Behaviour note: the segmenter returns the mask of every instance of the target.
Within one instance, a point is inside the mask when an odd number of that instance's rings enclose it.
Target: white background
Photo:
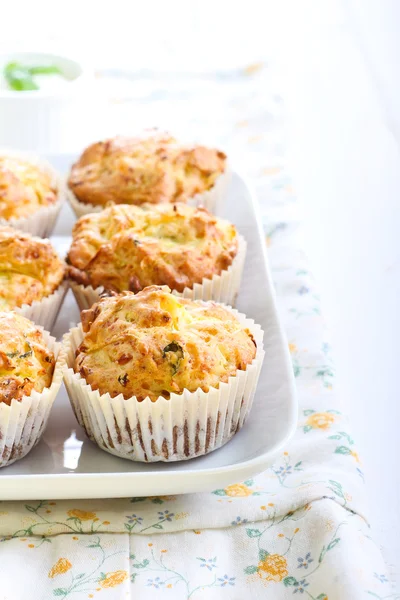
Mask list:
[[[339,392],[352,421],[353,430],[360,447],[366,477],[373,535],[383,547],[385,557],[395,578],[400,579],[400,472],[398,465],[400,450],[399,422],[400,418],[398,349],[400,330],[399,304],[400,296],[400,159],[398,139],[400,113],[399,90],[399,56],[400,2],[364,2],[345,2],[343,10],[337,2],[331,11],[321,9],[315,20],[294,28],[293,36],[297,41],[298,52],[290,57],[285,98],[290,116],[288,127],[292,168],[304,214],[304,244],[321,290],[324,314],[330,328],[338,377]]]
[[[400,295],[400,84],[400,4],[397,0],[231,1],[161,1],[133,2],[117,0],[110,2],[71,0],[67,2],[44,1],[28,2],[17,0],[7,6],[6,21],[11,27],[2,27],[0,46],[8,49],[13,40],[18,48],[49,48],[69,51],[99,65],[133,69],[144,68],[208,70],[246,64],[268,57],[279,67],[280,83],[288,113],[287,133],[291,165],[304,216],[304,244],[320,287],[325,317],[331,330],[338,375],[338,387],[358,441],[366,475],[374,538],[380,543],[393,573],[400,573],[400,470],[398,466],[400,446],[400,422],[398,348],[400,341],[400,322],[398,306]]]

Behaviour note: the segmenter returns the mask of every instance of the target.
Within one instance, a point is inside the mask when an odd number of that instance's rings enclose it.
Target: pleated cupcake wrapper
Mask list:
[[[228,164],[225,170],[216,180],[213,187],[209,190],[205,192],[197,194],[188,200],[187,204],[193,206],[204,207],[213,214],[222,215],[224,207],[228,187],[231,180],[232,172]],[[84,203],[79,200],[65,182],[66,195],[71,206],[77,218],[90,213],[99,212],[106,207],[103,205],[93,205],[88,203]]]
[[[198,194],[187,201],[189,205],[200,207],[204,207],[212,214],[220,216],[224,216],[224,208],[228,189],[232,176],[232,172],[228,163],[225,170],[217,179],[213,187],[209,190]]]
[[[219,275],[215,275],[210,279],[204,278],[201,284],[195,283],[192,289],[186,287],[183,292],[172,291],[174,295],[189,299],[206,301],[211,300],[233,306],[235,305],[240,286],[246,255],[247,243],[243,237],[239,234],[238,239],[238,252],[228,269],[224,271]],[[102,294],[105,290],[103,286],[96,288],[89,286],[84,286],[71,280],[70,285],[80,310],[85,310],[90,308],[94,303],[98,302]]]
[[[43,298],[39,301],[35,301],[30,305],[25,304],[20,307],[13,309],[19,314],[29,319],[50,332],[55,322],[63,302],[69,286],[68,281],[64,281],[51,295]]]
[[[220,383],[219,388],[212,388],[206,393],[199,389],[192,393],[186,390],[181,394],[171,394],[170,400],[160,397],[153,403],[148,397],[140,403],[135,397],[125,400],[121,394],[114,398],[94,390],[73,368],[76,350],[83,338],[81,324],[65,335],[63,341],[66,352],[66,366],[64,372],[64,381],[77,420],[85,430],[89,438],[107,452],[129,460],[143,462],[166,462],[184,460],[203,455],[221,447],[243,426],[251,408],[264,356],[263,333],[259,326],[234,309],[230,309],[252,333],[257,344],[257,350],[255,358],[245,371],[237,371],[236,375],[229,378],[228,383]]]
[[[45,388],[42,392],[33,391],[30,396],[24,396],[21,401],[12,400],[10,407],[4,403],[0,403],[0,468],[9,465],[27,455],[38,442],[46,426],[52,405],[61,385],[65,363],[65,352],[61,345],[47,331],[43,331],[44,340],[48,348],[52,350],[57,358],[52,382],[49,388]]]
[[[37,166],[51,175],[53,184],[56,186],[58,199],[55,204],[42,207],[34,213],[26,217],[6,219],[0,217],[0,226],[10,226],[21,231],[44,238],[49,237],[54,228],[65,197],[65,185],[63,180],[52,166],[46,161],[32,154],[19,152],[6,149],[0,149],[0,156],[12,156],[26,160]]]

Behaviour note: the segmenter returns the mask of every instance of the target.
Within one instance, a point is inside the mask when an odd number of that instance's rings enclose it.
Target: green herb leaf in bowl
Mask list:
[[[21,91],[39,90],[39,86],[35,83],[29,70],[29,69],[18,63],[8,63],[4,69],[4,76],[9,86],[12,90]]]
[[[3,73],[8,85],[12,90],[19,91],[25,91],[38,90],[39,88],[34,79],[34,75],[62,75],[61,69],[54,65],[37,65],[27,66],[17,62],[9,62],[4,68]]]
[[[57,66],[53,65],[37,65],[29,67],[29,72],[33,75],[50,75],[55,74],[62,75],[61,71]]]

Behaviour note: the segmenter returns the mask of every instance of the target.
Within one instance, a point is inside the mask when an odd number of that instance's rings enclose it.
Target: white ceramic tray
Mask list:
[[[294,430],[297,419],[297,404],[291,363],[286,340],[279,321],[266,253],[266,248],[256,201],[248,186],[238,174],[234,174],[229,193],[224,215],[235,223],[248,242],[248,248],[243,280],[236,308],[258,322],[264,330],[265,359],[252,410],[244,427],[228,444],[207,456],[177,463],[157,463],[153,464],[135,463],[115,457],[101,450],[89,440],[75,419],[63,386],[53,408],[46,431],[37,447],[26,458],[0,470],[0,500],[21,499],[26,500],[45,498],[57,499],[122,497],[175,494],[211,490],[241,481],[262,471],[270,465],[276,453],[284,447]],[[69,245],[71,228],[74,220],[70,206],[64,206],[52,239],[61,255],[65,255]],[[79,320],[79,312],[70,290],[52,333],[60,338],[65,331]],[[52,163],[64,173],[73,160],[68,156],[53,157]]]

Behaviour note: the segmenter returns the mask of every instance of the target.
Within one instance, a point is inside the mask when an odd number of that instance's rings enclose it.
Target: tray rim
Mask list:
[[[155,494],[151,491],[146,491],[146,483],[156,477],[160,488],[156,495],[164,495],[169,493],[182,494],[215,489],[217,477],[219,486],[228,485],[259,473],[272,464],[272,460],[287,443],[296,430],[298,417],[298,403],[288,344],[286,343],[284,349],[285,365],[289,373],[290,397],[288,426],[285,435],[264,453],[250,459],[221,467],[213,467],[201,469],[169,469],[164,472],[152,472],[58,473],[0,475],[0,500],[31,500],[43,496],[37,492],[47,494],[48,482],[53,480],[56,484],[50,499],[91,499],[127,497],[131,495],[142,497]],[[254,187],[238,169],[234,168],[233,173],[240,178],[247,190],[254,213],[257,226],[257,234],[261,241],[263,265],[270,291],[273,310],[281,338],[286,341],[286,335],[277,308],[276,293],[273,285],[262,225],[260,207]],[[98,479],[103,489],[108,478],[114,485],[106,495],[96,493],[94,484]],[[83,486],[72,494],[72,481],[88,482],[88,486]],[[35,494],[29,493],[29,483],[35,481]],[[178,475],[183,478],[183,482],[169,484]],[[200,479],[208,478],[207,484],[193,481],[196,477]],[[137,490],[125,489],[137,484],[142,488]],[[23,489],[25,483],[28,489]],[[182,491],[176,491],[179,486]],[[59,154],[58,157],[67,155]],[[124,493],[120,492],[124,488]]]

